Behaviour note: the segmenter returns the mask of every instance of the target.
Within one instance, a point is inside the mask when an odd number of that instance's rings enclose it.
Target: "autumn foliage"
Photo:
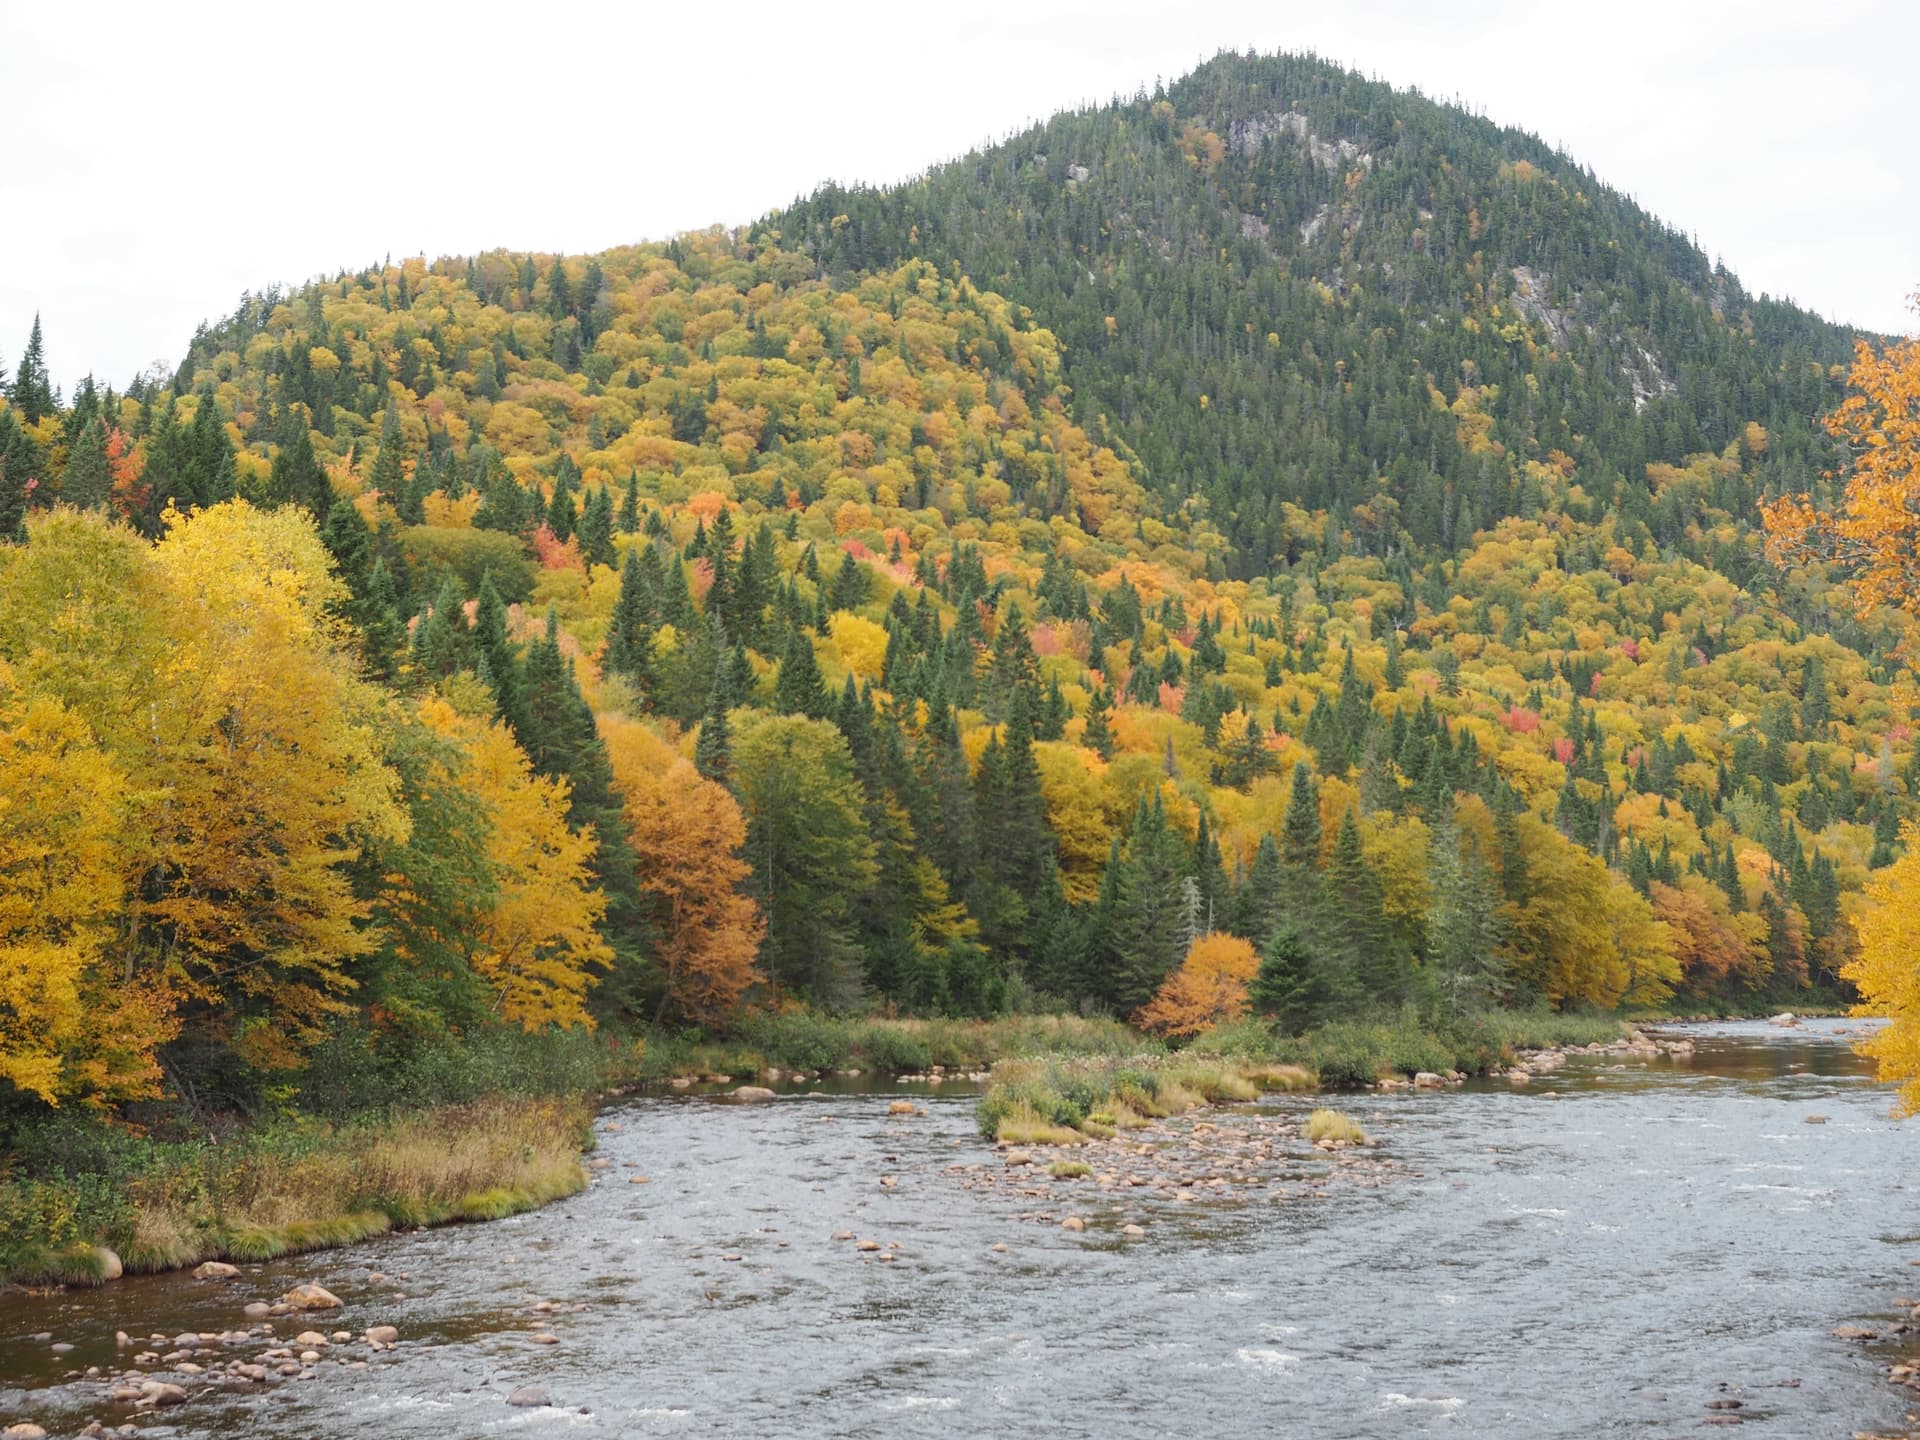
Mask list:
[[[1179,1037],[1196,1035],[1243,1017],[1249,1009],[1248,988],[1259,968],[1259,958],[1248,940],[1218,932],[1195,938],[1180,966],[1168,977],[1151,1001],[1134,1016],[1135,1023],[1150,1033]]]
[[[1769,554],[1779,563],[1829,562],[1842,572],[1862,612],[1885,605],[1920,614],[1920,339],[1906,339],[1879,351],[1863,340],[1858,346],[1850,377],[1851,393],[1826,420],[1828,430],[1845,446],[1851,461],[1838,502],[1823,510],[1805,493],[1783,497],[1765,509]]]
[[[758,979],[755,960],[765,927],[753,902],[741,890],[752,869],[740,856],[747,830],[738,804],[724,787],[704,777],[652,731],[633,722],[609,717],[603,722],[639,883],[651,902],[665,1004],[683,1021],[709,1025],[726,1019]]]

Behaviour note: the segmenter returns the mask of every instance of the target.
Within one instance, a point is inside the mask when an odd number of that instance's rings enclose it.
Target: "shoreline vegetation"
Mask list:
[[[941,1078],[990,1072],[979,1103],[982,1134],[1001,1143],[1077,1144],[1210,1104],[1252,1101],[1263,1091],[1331,1091],[1408,1083],[1415,1077],[1497,1073],[1524,1054],[1628,1043],[1633,1030],[1617,1017],[1498,1011],[1437,1030],[1410,1021],[1332,1024],[1303,1037],[1277,1036],[1258,1021],[1220,1027],[1178,1050],[1110,1019],[1018,1015],[983,1021],[827,1017],[800,1012],[746,1016],[726,1038],[686,1033],[637,1040],[603,1035],[496,1036],[487,1046],[461,1042],[375,1066],[360,1051],[323,1056],[284,1113],[216,1127],[157,1111],[143,1129],[74,1114],[16,1136],[0,1180],[0,1284],[86,1284],[216,1260],[254,1262],[354,1243],[394,1229],[506,1217],[575,1193],[586,1184],[592,1115],[601,1098],[643,1088],[863,1076]],[[406,1109],[371,1103],[370,1094],[413,1096]]]

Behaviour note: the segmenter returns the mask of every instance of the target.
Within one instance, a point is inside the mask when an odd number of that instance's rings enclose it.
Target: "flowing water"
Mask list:
[[[1177,1204],[1154,1189],[1059,1183],[1049,1208],[1000,1184],[1001,1158],[976,1135],[971,1090],[914,1088],[923,1115],[889,1117],[889,1090],[823,1087],[752,1106],[693,1096],[625,1099],[602,1112],[595,1184],[575,1199],[509,1221],[406,1235],[253,1268],[226,1283],[159,1275],[46,1298],[0,1296],[0,1423],[32,1419],[61,1436],[95,1419],[165,1435],[470,1437],[517,1431],[590,1435],[949,1436],[1028,1430],[1052,1436],[1671,1436],[1734,1420],[1760,1436],[1903,1435],[1908,1397],[1880,1375],[1904,1337],[1861,1345],[1828,1334],[1842,1323],[1890,1331],[1920,1292],[1919,1121],[1901,1128],[1836,1021],[1789,1030],[1751,1023],[1692,1027],[1694,1056],[1645,1062],[1582,1056],[1524,1090],[1500,1083],[1345,1099],[1395,1165],[1341,1170],[1315,1186],[1317,1155],[1293,1146],[1290,1177],[1204,1189]],[[397,1325],[403,1343],[357,1370],[336,1359],[250,1395],[203,1386],[181,1407],[140,1415],[69,1370],[128,1368],[113,1335],[237,1328],[242,1304],[315,1280],[346,1301],[315,1329]],[[1280,1133],[1312,1100],[1276,1096],[1225,1123]],[[553,1406],[516,1409],[505,1397],[528,1383],[547,1387]],[[1084,1214],[1084,1233],[1032,1216]],[[879,1240],[892,1261],[833,1236]],[[56,1356],[37,1331],[77,1347]]]

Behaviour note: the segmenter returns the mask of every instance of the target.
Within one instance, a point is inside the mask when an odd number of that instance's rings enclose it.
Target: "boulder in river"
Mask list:
[[[39,1425],[29,1422],[22,1422],[11,1425],[0,1431],[0,1440],[46,1440],[47,1432]]]
[[[538,1385],[525,1385],[516,1388],[508,1395],[506,1403],[510,1406],[521,1408],[539,1408],[551,1406],[553,1402],[549,1391],[546,1387]]]
[[[370,1344],[391,1345],[398,1343],[399,1335],[397,1328],[391,1325],[381,1325],[369,1328],[365,1333],[365,1340]]]
[[[116,1252],[108,1247],[97,1247],[94,1252],[100,1267],[99,1279],[103,1282],[110,1282],[122,1278],[124,1271],[123,1262]]]
[[[1877,1338],[1877,1332],[1868,1328],[1856,1326],[1838,1326],[1829,1331],[1833,1338],[1856,1341],[1871,1341]]]
[[[1826,1115],[1817,1113],[1808,1115],[1804,1117],[1804,1123],[1812,1125],[1823,1125],[1829,1122]]]
[[[305,1283],[295,1287],[279,1297],[279,1303],[295,1311],[308,1311],[341,1308],[342,1303],[339,1298],[317,1284]]]
[[[748,1103],[772,1101],[776,1098],[773,1090],[760,1086],[743,1085],[735,1088],[731,1093],[731,1098],[738,1102]]]
[[[1445,1077],[1433,1072],[1419,1072],[1414,1077],[1414,1085],[1419,1088],[1442,1088],[1446,1082]]]
[[[916,1108],[910,1100],[897,1099],[890,1102],[888,1109],[889,1115],[898,1116],[910,1116],[916,1114]]]
[[[239,1268],[229,1263],[216,1261],[206,1261],[192,1271],[194,1278],[205,1280],[236,1278],[240,1273]]]

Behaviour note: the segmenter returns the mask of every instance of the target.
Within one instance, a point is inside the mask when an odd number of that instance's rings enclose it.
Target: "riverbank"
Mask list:
[[[592,1102],[579,1096],[507,1097],[333,1123],[294,1119],[251,1128],[224,1138],[162,1142],[103,1128],[69,1126],[58,1139],[65,1152],[39,1156],[38,1174],[13,1173],[0,1183],[0,1279],[21,1284],[96,1284],[133,1273],[187,1268],[210,1260],[252,1262],[348,1244],[397,1228],[500,1218],[576,1193],[587,1183],[580,1152],[591,1143]]]

